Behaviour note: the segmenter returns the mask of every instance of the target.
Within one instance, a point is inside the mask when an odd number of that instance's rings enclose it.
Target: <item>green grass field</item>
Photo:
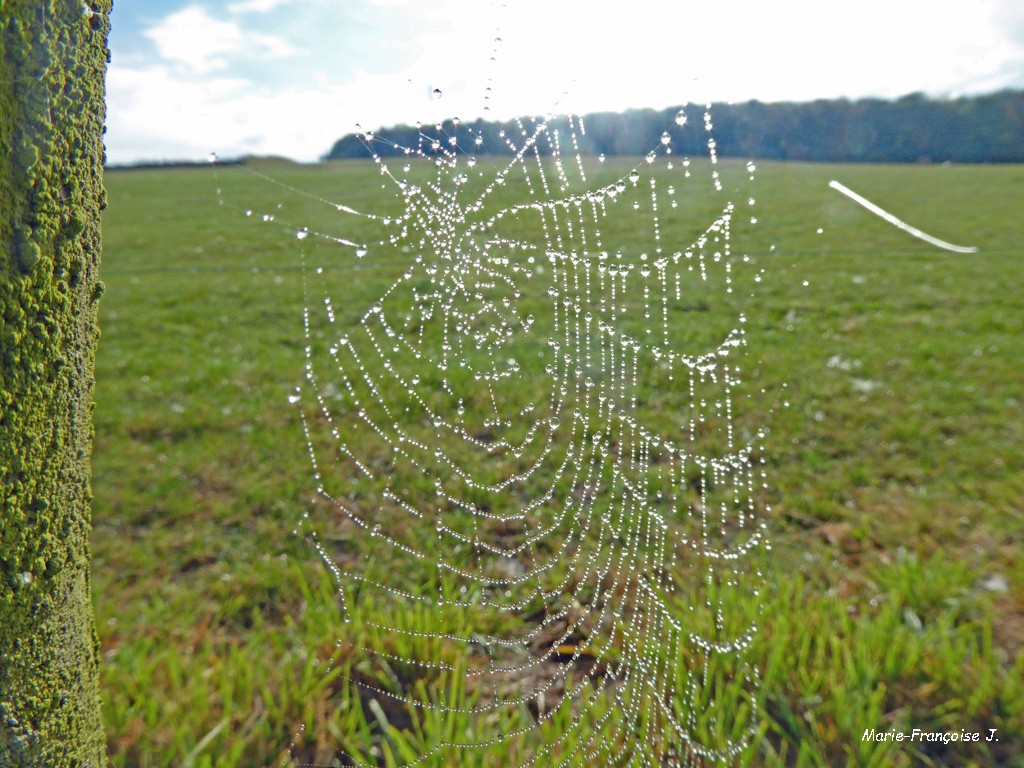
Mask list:
[[[759,634],[761,726],[745,764],[756,766],[1024,766],[1024,419],[1020,418],[1024,351],[1024,167],[837,166],[759,163],[756,185],[758,225],[742,248],[766,269],[756,297],[745,305],[751,355],[761,361],[751,375],[767,393],[751,418],[767,424],[772,550],[764,555],[768,583]],[[424,723],[414,732],[382,731],[341,681],[346,670],[373,675],[358,653],[366,628],[340,623],[328,570],[292,528],[315,498],[306,445],[296,410],[286,402],[304,370],[300,250],[281,222],[317,223],[317,204],[294,189],[360,208],[393,208],[372,163],[347,162],[321,166],[261,165],[259,169],[289,186],[270,185],[243,168],[109,171],[95,419],[94,582],[109,750],[116,766],[244,766],[280,764],[294,740],[297,760],[327,762],[340,744],[377,744],[400,754],[444,736],[442,724]],[[406,265],[324,250],[310,256],[344,292],[346,318],[364,310]],[[938,251],[873,216],[826,186],[836,179],[926,232],[981,251],[967,256]],[[999,741],[941,744],[866,742],[860,736],[869,730],[995,732]],[[677,239],[707,218],[699,195],[682,207]],[[239,214],[238,206],[281,211],[279,221],[263,224]],[[499,751],[480,763],[499,767],[523,756]],[[608,239],[628,244],[631,231],[615,228]],[[741,174],[742,164],[725,162],[723,174]],[[608,161],[609,179],[627,168]]]

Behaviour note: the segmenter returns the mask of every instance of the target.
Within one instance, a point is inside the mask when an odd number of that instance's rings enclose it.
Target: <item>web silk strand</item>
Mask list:
[[[831,180],[829,184],[830,188],[835,189],[852,200],[889,223],[919,239],[935,246],[952,252],[964,254],[976,253],[979,248],[971,246],[960,246],[941,240],[907,224],[898,218],[837,181]]]

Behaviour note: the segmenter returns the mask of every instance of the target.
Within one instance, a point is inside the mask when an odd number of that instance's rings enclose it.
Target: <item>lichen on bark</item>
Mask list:
[[[98,647],[92,610],[89,559],[91,447],[95,348],[103,166],[104,78],[107,60],[110,0],[0,0],[0,489],[0,766],[103,766],[106,760],[98,690]]]

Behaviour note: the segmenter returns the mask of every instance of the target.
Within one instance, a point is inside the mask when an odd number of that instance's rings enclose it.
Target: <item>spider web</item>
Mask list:
[[[733,240],[752,229],[754,165],[735,166],[729,183],[716,155],[710,108],[687,106],[635,168],[580,154],[587,127],[581,117],[551,115],[513,120],[495,148],[457,118],[421,126],[414,146],[397,146],[369,131],[362,137],[393,204],[384,213],[309,195],[337,215],[338,225],[289,227],[306,259],[351,260],[398,273],[367,307],[351,307],[352,274],[305,267],[304,376],[293,395],[308,445],[315,496],[296,527],[330,570],[346,632],[336,640],[331,670],[343,676],[343,704],[363,712],[366,728],[338,735],[328,758],[338,765],[486,765],[532,765],[685,766],[735,762],[756,732],[758,672],[751,657],[763,581],[756,554],[765,549],[763,430],[736,427],[738,410],[752,400],[741,379],[749,358],[743,302],[763,273]],[[684,129],[706,133],[707,158],[692,160],[675,156],[672,144]],[[338,232],[353,221],[375,232],[368,239]],[[307,765],[300,732],[292,744],[292,760]],[[277,213],[249,210],[246,216],[272,222]]]
[[[403,202],[398,217],[373,215],[385,232],[371,245],[352,244],[358,256],[391,260],[404,253],[409,266],[350,327],[337,328],[333,296],[340,288],[317,272],[306,312],[306,377],[297,393],[320,500],[299,526],[335,577],[341,612],[386,640],[373,652],[393,671],[391,686],[364,675],[352,678],[365,700],[447,716],[483,718],[489,726],[480,733],[435,743],[414,762],[466,764],[466,752],[512,743],[520,765],[686,765],[736,756],[752,731],[755,670],[743,657],[757,628],[749,606],[761,582],[747,555],[764,541],[756,500],[764,481],[757,460],[759,435],[742,441],[733,433],[732,412],[746,337],[742,315],[730,329],[681,335],[672,322],[676,307],[699,293],[733,291],[733,202],[726,201],[693,241],[678,249],[663,241],[661,208],[671,208],[674,193],[654,170],[672,171],[670,134],[637,169],[607,184],[592,184],[581,156],[561,154],[586,129],[578,118],[517,120],[517,134],[503,137],[514,157],[482,182],[471,177],[476,139],[456,124],[436,124],[395,170],[374,151],[374,161]],[[622,214],[639,224],[640,238],[613,253],[605,248],[602,226]],[[462,676],[463,703],[450,706],[429,695],[453,686],[452,675]],[[408,560],[429,575],[426,583],[407,583],[391,564]],[[334,551],[327,542],[349,540],[354,529],[361,541],[358,558]],[[526,749],[517,740],[533,730],[549,731],[540,749]],[[719,699],[726,679],[746,682],[727,702]],[[658,410],[640,405],[658,391],[667,396]],[[404,628],[401,614],[410,610],[420,621]],[[716,169],[708,193],[722,190]],[[363,603],[388,620],[364,616]],[[717,710],[732,712],[733,722],[721,723]],[[532,719],[504,716],[526,708]]]

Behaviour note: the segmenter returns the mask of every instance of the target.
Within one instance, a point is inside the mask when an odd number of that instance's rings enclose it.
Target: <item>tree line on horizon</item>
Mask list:
[[[568,130],[570,120],[574,120],[580,154],[595,156],[641,156],[660,147],[666,134],[675,155],[705,155],[709,136],[713,136],[717,155],[775,160],[835,162],[926,162],[1001,163],[1024,162],[1024,90],[1005,90],[993,94],[955,98],[931,98],[917,92],[892,101],[876,98],[767,103],[754,100],[735,104],[690,105],[659,110],[644,109],[586,114],[582,118],[558,117],[546,121],[548,126]],[[446,121],[440,124],[391,126],[375,132],[348,134],[337,140],[323,160],[404,156],[411,150],[428,155],[454,151],[467,154],[509,156],[521,150],[530,135],[546,119],[533,117],[506,121]],[[713,129],[709,134],[704,118],[709,110]]]

